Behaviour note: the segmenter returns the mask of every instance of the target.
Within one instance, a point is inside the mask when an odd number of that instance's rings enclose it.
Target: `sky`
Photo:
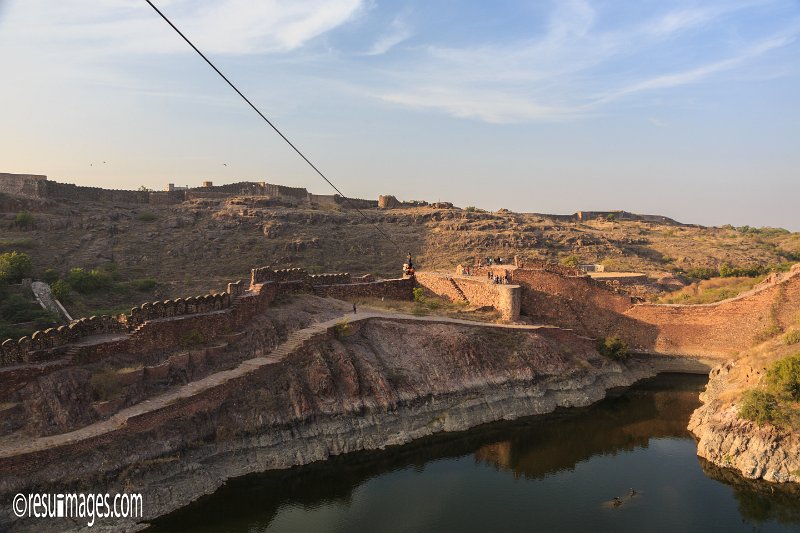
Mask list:
[[[774,226],[800,231],[800,0],[749,1],[621,0],[418,0],[156,0],[156,5],[348,196],[375,199],[379,194],[521,212],[572,213],[578,210],[621,210],[669,216],[688,224]],[[110,188],[163,188],[166,183],[196,186],[205,180],[221,183],[249,180],[304,187],[320,195],[333,192],[142,0],[0,0],[0,172],[46,174],[51,180]]]

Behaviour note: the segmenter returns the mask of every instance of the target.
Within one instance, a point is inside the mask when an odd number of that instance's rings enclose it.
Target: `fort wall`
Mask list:
[[[479,276],[473,278],[461,276],[453,277],[438,273],[430,272],[417,272],[415,276],[417,284],[424,290],[425,294],[444,297],[456,302],[466,300],[472,305],[480,307],[487,306],[497,310],[505,320],[514,321],[519,320],[522,297],[520,287],[516,285],[504,285],[491,283]]]
[[[658,334],[651,349],[660,353],[686,355],[702,355],[727,357],[762,340],[772,332],[789,329],[800,315],[800,265],[795,265],[791,272],[773,275],[753,290],[734,298],[711,304],[691,305],[637,304],[627,311],[624,315],[640,324],[657,326]],[[632,331],[627,334],[634,338],[636,332]]]
[[[114,317],[105,315],[77,320],[68,325],[37,332],[17,340],[9,339],[0,344],[0,367],[40,364],[70,357],[77,363],[91,362],[120,352],[141,353],[168,350],[185,343],[189,334],[197,334],[206,342],[244,326],[256,315],[265,312],[279,292],[290,293],[304,292],[345,299],[360,297],[383,297],[407,300],[412,298],[413,280],[407,279],[372,281],[371,275],[354,279],[347,273],[311,275],[305,270],[298,268],[276,270],[269,267],[252,269],[249,291],[242,281],[229,283],[225,292],[146,303],[131,309],[130,313]],[[108,335],[97,342],[80,344],[83,338]]]
[[[795,265],[791,272],[773,275],[753,290],[735,298],[712,304],[698,305],[675,305],[640,303],[634,298],[599,281],[583,276],[566,276],[547,270],[519,269],[511,270],[513,282],[522,285],[521,313],[534,322],[568,328],[593,337],[620,336],[635,350],[665,354],[724,358],[756,343],[771,328],[785,329],[795,322],[800,310],[800,265]]]
[[[351,300],[355,298],[361,298],[384,297],[397,300],[412,300],[414,283],[412,279],[406,278],[404,279],[395,279],[353,284],[321,285],[314,287],[314,293],[319,296],[335,298],[345,300]]]
[[[42,175],[20,174],[0,173],[0,191],[17,196],[40,198],[45,196],[45,189],[47,181],[47,177]]]

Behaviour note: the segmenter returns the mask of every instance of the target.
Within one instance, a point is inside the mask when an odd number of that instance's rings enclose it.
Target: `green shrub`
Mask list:
[[[10,294],[0,304],[0,318],[11,323],[32,322],[49,323],[57,320],[50,312],[45,310],[20,294]]]
[[[704,267],[698,267],[690,270],[686,273],[689,277],[697,279],[707,280],[718,275],[718,270],[712,268]]]
[[[33,265],[30,257],[28,254],[12,251],[13,252],[0,254],[0,280],[12,283],[20,282],[24,278],[30,277],[33,270]]]
[[[21,211],[16,214],[15,219],[15,225],[19,227],[25,228],[29,228],[35,226],[35,218],[33,214],[28,211]]]
[[[56,280],[51,286],[51,291],[54,297],[55,298],[63,303],[66,302],[70,302],[72,297],[71,293],[71,289],[69,285],[66,281],[62,280]]]
[[[346,316],[343,320],[334,325],[333,329],[335,337],[340,339],[348,336],[351,332],[351,326]]]
[[[419,287],[418,288],[414,288],[412,291],[413,295],[413,300],[416,302],[421,303],[425,302],[424,289]]]
[[[132,280],[130,284],[134,289],[140,292],[146,292],[154,290],[158,286],[158,282],[152,278],[141,278],[143,279]]]
[[[565,266],[573,268],[577,268],[580,264],[580,258],[576,255],[569,255],[569,256],[561,260],[561,264]]]
[[[777,394],[785,395],[793,401],[800,401],[800,354],[782,359],[776,362],[768,369],[767,376],[767,382]]]
[[[783,338],[784,344],[789,345],[800,343],[800,330],[791,330],[785,334]]]
[[[48,268],[43,271],[42,276],[42,280],[47,283],[52,285],[56,281],[60,278],[59,274],[56,270],[51,268]]]
[[[121,392],[122,388],[118,375],[114,370],[109,369],[105,369],[93,375],[90,379],[90,389],[95,400],[104,401],[114,398]]]
[[[719,277],[755,277],[767,274],[772,270],[772,268],[761,265],[736,266],[726,263],[719,267]]]
[[[774,395],[765,391],[752,389],[746,391],[743,395],[742,400],[738,412],[739,417],[745,419],[750,420],[760,425],[774,420],[777,414],[778,406],[777,400]]]
[[[192,330],[181,336],[180,342],[181,346],[185,348],[189,348],[197,346],[203,344],[205,341],[204,336],[197,330]]]
[[[71,268],[67,276],[66,280],[70,287],[79,293],[86,294],[110,289],[112,285],[112,276],[107,272],[97,269],[87,271],[81,268]]]
[[[468,213],[476,212],[477,210],[478,209],[474,206],[468,206],[464,208],[465,213],[466,212],[470,212]]]
[[[155,213],[149,212],[143,212],[136,215],[137,220],[141,221],[142,222],[152,222],[157,221],[158,217]]]
[[[627,359],[629,355],[627,343],[618,337],[612,336],[611,337],[607,337],[600,342],[598,346],[598,351],[603,355],[613,360],[619,361],[623,361]]]

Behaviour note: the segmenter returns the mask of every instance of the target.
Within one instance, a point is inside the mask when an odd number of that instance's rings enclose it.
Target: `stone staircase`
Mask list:
[[[459,298],[463,301],[468,303],[469,301],[468,299],[462,290],[458,285],[453,278],[448,278],[448,281],[450,284],[454,289],[459,296]]]

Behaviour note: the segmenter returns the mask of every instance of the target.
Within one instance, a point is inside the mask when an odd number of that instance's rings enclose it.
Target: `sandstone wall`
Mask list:
[[[700,305],[671,305],[637,304],[624,314],[640,324],[652,325],[659,330],[652,349],[661,353],[692,355],[701,354],[722,357],[731,356],[742,349],[753,345],[767,329],[775,326],[784,329],[795,323],[800,312],[800,265],[796,265],[790,273],[774,274],[754,290],[735,298],[712,304]]]
[[[479,307],[486,306],[492,307],[499,311],[505,320],[515,321],[519,319],[521,300],[521,288],[516,285],[505,285],[490,283],[481,276],[477,276],[473,278],[461,276],[453,277],[435,273],[418,272],[415,276],[417,284],[429,295],[441,296],[457,302],[466,300],[471,304]]]
[[[143,204],[149,203],[149,191],[114,190],[95,187],[91,187],[47,181],[45,189],[45,196],[51,198],[57,198],[84,201],[98,201],[120,203]]]
[[[0,344],[0,367],[49,362],[72,356],[76,363],[98,360],[111,354],[128,351],[134,353],[171,349],[187,341],[187,335],[197,333],[207,342],[220,335],[240,327],[247,323],[256,315],[264,312],[279,292],[290,293],[313,292],[320,295],[344,299],[363,297],[382,297],[405,300],[412,299],[413,280],[408,279],[388,280],[373,282],[370,276],[361,277],[354,282],[348,273],[313,275],[299,268],[273,270],[270,266],[251,270],[250,290],[246,291],[243,281],[229,283],[225,292],[146,303],[131,309],[131,313],[117,317],[106,316],[83,318],[65,326],[35,332],[31,336],[15,340],[9,339]],[[114,335],[121,338],[75,347],[81,339],[99,335]]]
[[[522,285],[521,313],[536,322],[572,328],[584,334],[599,338],[614,335],[624,338],[634,349],[665,354],[726,358],[745,347],[751,346],[766,329],[773,326],[785,328],[794,322],[800,311],[800,265],[796,265],[790,273],[776,274],[751,291],[738,297],[713,304],[701,305],[675,305],[636,303],[635,299],[598,281],[585,277],[566,276],[547,270],[520,269],[512,270],[513,282]]]
[[[338,195],[334,195],[334,201],[340,206],[346,209],[374,209],[378,207],[378,200],[372,200],[349,198],[346,200],[342,197]]]
[[[406,279],[397,279],[351,284],[323,285],[314,287],[314,293],[320,296],[329,297],[345,300],[351,300],[354,298],[376,298],[385,297],[390,299],[403,300],[413,300],[413,280],[409,278]]]
[[[41,198],[45,196],[45,190],[47,182],[47,176],[39,175],[0,173],[0,192],[4,192],[12,195],[28,197]]]

